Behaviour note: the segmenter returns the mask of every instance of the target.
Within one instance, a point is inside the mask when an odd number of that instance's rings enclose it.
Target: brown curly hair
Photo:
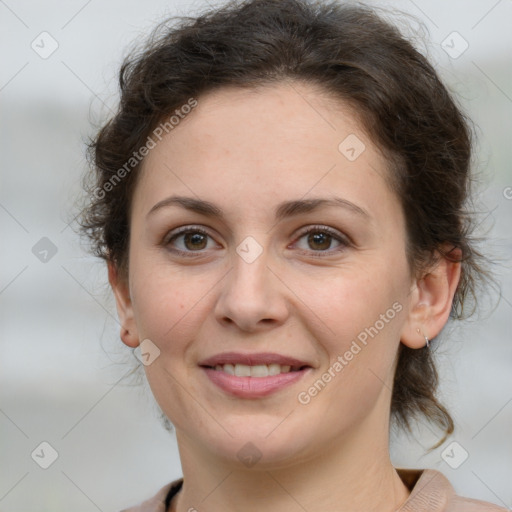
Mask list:
[[[251,88],[287,80],[296,80],[319,86],[332,97],[353,106],[371,137],[389,158],[392,185],[401,201],[406,221],[408,258],[413,272],[424,272],[439,254],[452,259],[451,248],[460,248],[462,273],[452,306],[452,318],[462,318],[466,299],[474,299],[477,281],[484,275],[471,237],[472,219],[467,210],[471,184],[470,163],[473,142],[469,122],[428,61],[398,29],[367,6],[327,2],[315,3],[304,0],[249,0],[241,2],[232,1],[194,17],[173,18],[159,25],[143,47],[126,58],[121,68],[119,80],[121,96],[118,111],[101,129],[88,148],[93,170],[88,177],[89,202],[81,218],[81,229],[91,242],[96,255],[115,264],[119,271],[126,275],[129,238],[130,206],[140,163],[125,164],[145,145],[156,126],[187,102],[217,88],[232,86]],[[440,445],[455,428],[448,410],[435,397],[439,377],[429,348],[412,349],[400,344],[391,405],[392,417],[410,432],[410,419],[422,415],[441,428],[445,435],[432,449]]]

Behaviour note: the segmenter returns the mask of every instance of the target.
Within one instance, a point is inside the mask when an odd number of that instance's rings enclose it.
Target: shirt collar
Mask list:
[[[399,510],[399,512],[444,512],[447,508],[449,502],[454,492],[452,485],[442,473],[433,469],[422,469],[424,470],[396,468],[397,472],[404,483],[408,487],[411,492],[409,497]]]

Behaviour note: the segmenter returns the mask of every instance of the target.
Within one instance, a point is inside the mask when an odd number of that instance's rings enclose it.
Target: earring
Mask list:
[[[424,338],[426,342],[426,348],[429,348],[429,340],[427,336],[423,333],[421,332],[419,328],[417,330],[418,334],[422,335]]]

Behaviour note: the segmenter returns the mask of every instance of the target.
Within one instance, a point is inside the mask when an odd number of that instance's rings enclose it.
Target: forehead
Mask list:
[[[195,155],[200,156],[207,150],[209,159],[214,155],[224,155],[229,148],[229,155],[238,154],[246,160],[264,158],[259,144],[265,144],[265,148],[292,159],[292,154],[300,153],[302,147],[313,158],[314,154],[308,148],[330,149],[339,152],[338,143],[351,134],[369,142],[369,138],[357,117],[357,112],[346,103],[334,98],[318,87],[308,84],[287,81],[253,88],[225,87],[209,92],[197,99],[197,108],[187,116],[166,137],[172,146],[171,138],[175,140],[175,146],[184,143],[186,138],[194,142]],[[251,137],[257,137],[252,144]]]
[[[285,193],[300,197],[310,193],[343,188],[366,189],[371,181],[376,194],[385,185],[388,163],[379,149],[370,139],[353,108],[329,95],[317,87],[302,83],[287,82],[250,89],[227,87],[211,92],[197,98],[197,106],[158,142],[144,160],[139,188],[143,188],[144,196],[156,200],[164,188],[204,197],[216,193],[222,197],[226,192],[239,193],[241,198],[250,187],[256,197],[261,190],[271,196],[279,196]]]

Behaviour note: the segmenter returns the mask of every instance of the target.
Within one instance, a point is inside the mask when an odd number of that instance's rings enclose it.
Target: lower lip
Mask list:
[[[215,370],[211,368],[202,367],[209,379],[221,389],[231,395],[242,398],[257,398],[267,396],[296,382],[302,378],[311,368],[264,377],[239,377],[227,373],[221,370]]]

